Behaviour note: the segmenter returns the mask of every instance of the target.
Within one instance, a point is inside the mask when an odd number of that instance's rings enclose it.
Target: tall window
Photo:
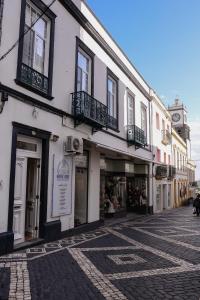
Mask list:
[[[134,97],[128,93],[127,98],[127,125],[134,125],[134,113],[135,115],[134,108]]]
[[[117,130],[118,128],[118,86],[118,80],[114,74],[108,69],[107,72],[107,98],[108,116],[108,127],[110,127],[112,129]]]
[[[168,156],[168,163],[170,166],[171,162],[171,158],[169,154]]]
[[[145,105],[141,104],[141,128],[144,132],[144,135],[147,136],[147,109]]]
[[[116,81],[112,78],[109,76],[108,77],[108,111],[109,115],[116,118],[117,116],[117,99],[116,95],[117,91],[116,86]]]
[[[162,118],[162,130],[164,134],[165,128],[165,122]]]
[[[80,47],[78,50],[78,54],[77,71],[77,91],[84,91],[88,93],[89,94],[91,94],[91,59]]]
[[[159,131],[160,128],[160,124],[159,115],[156,111],[156,127]]]
[[[166,152],[164,152],[164,164],[166,164]]]
[[[161,152],[159,148],[157,148],[156,153],[156,161],[159,162],[161,161]]]
[[[49,22],[48,17],[44,16],[40,18],[41,12],[37,9],[31,5],[27,3],[26,5],[25,26],[25,31],[30,30],[24,35],[23,56],[23,60],[22,58],[23,63],[37,71],[42,74],[47,75],[48,71],[48,60],[49,38]],[[37,18],[39,20],[36,22]]]
[[[16,83],[48,99],[52,99],[52,88],[53,66],[54,33],[56,15],[41,1],[35,0],[21,0],[21,10],[20,35],[18,53],[18,62]]]

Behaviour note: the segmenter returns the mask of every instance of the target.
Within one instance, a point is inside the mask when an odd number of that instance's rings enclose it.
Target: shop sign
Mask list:
[[[55,217],[64,215],[68,215],[72,213],[72,169],[73,165],[72,160],[74,159],[70,156],[71,157],[63,157],[62,159],[58,159],[54,154],[53,159],[53,191],[52,212],[52,217]]]

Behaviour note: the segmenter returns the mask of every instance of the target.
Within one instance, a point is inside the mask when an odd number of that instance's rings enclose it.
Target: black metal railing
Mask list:
[[[127,139],[129,144],[131,144],[139,146],[143,146],[147,145],[147,140],[144,131],[135,125],[128,125],[127,130]]]
[[[107,106],[102,103],[94,98],[84,91],[78,91],[80,92],[76,92],[72,93],[72,112],[76,120],[81,123],[84,122],[90,124],[95,127],[106,127],[107,125]]]
[[[42,92],[46,94],[48,94],[48,78],[42,74],[38,72],[32,68],[23,63],[21,65],[21,72],[20,81]]]
[[[112,116],[108,115],[107,118],[107,125],[108,127],[113,129],[116,130],[118,129],[118,120]]]
[[[169,166],[169,170],[168,177],[170,178],[174,178],[176,174],[176,168],[174,166],[170,165]]]
[[[156,167],[156,171],[155,176],[160,179],[161,178],[166,178],[168,174],[168,170],[167,165],[159,165]]]

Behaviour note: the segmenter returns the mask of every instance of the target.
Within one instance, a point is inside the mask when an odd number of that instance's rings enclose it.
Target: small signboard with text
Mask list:
[[[52,217],[55,217],[65,215],[70,215],[72,212],[72,177],[73,159],[70,155],[69,157],[64,157],[60,159],[58,158],[54,155],[53,158],[53,190],[52,213]]]

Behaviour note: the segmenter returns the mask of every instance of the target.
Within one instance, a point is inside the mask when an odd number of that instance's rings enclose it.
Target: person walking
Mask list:
[[[194,206],[196,209],[196,213],[198,217],[200,213],[200,194],[198,194],[194,201],[193,207]]]

